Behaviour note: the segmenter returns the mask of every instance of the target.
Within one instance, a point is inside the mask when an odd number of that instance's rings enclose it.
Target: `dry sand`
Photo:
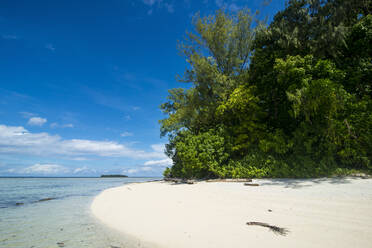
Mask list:
[[[157,182],[131,184],[116,188],[108,189],[97,196],[92,203],[92,212],[97,218],[110,227],[143,242],[137,246],[172,248],[212,248],[222,247],[226,248],[255,247],[346,247],[351,248],[372,247],[372,179],[343,178],[343,179],[283,180],[253,180],[259,187],[245,186],[241,183],[215,182],[202,182],[192,185]],[[245,224],[253,221],[262,222],[289,229],[288,235],[277,234],[265,227],[257,226],[249,226]]]

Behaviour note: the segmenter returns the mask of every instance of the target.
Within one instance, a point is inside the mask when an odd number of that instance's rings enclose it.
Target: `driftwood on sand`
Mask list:
[[[255,183],[244,183],[244,186],[259,186],[259,184]]]
[[[248,222],[245,224],[250,225],[255,225],[269,228],[272,231],[276,234],[279,234],[284,236],[288,234],[289,232],[289,230],[285,228],[278,227],[273,225],[270,225],[266,223],[260,222]]]
[[[199,181],[203,181],[203,180],[184,179],[180,178],[164,178],[164,181],[173,182],[177,184],[193,184]],[[244,179],[240,178],[236,179],[232,178],[229,178],[225,179],[209,179],[204,181],[208,182],[252,182],[252,179]],[[252,186],[257,186],[255,185],[254,185]]]
[[[173,178],[164,178],[164,181],[172,182],[178,184],[193,184],[197,181],[191,179],[187,179]]]
[[[210,179],[205,181],[208,182],[252,182],[252,179],[236,178],[237,179],[233,178],[228,178],[226,179]]]

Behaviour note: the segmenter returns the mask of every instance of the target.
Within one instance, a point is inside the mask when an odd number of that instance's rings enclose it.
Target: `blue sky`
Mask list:
[[[202,16],[212,14],[217,8],[225,8],[232,12],[247,6],[253,11],[261,10],[260,18],[272,18],[273,14],[284,7],[284,1],[273,1],[267,6],[260,0],[242,0],[238,1],[206,0],[202,1],[182,0],[117,0],[95,1],[5,1],[0,4],[0,176],[94,176],[106,173],[122,173],[132,176],[159,176],[171,162],[163,153],[166,138],[160,138],[158,120],[164,117],[158,106],[165,101],[168,89],[185,85],[176,81],[175,76],[183,73],[187,65],[177,51],[177,40],[182,40],[186,30],[192,31],[191,17],[199,11]]]

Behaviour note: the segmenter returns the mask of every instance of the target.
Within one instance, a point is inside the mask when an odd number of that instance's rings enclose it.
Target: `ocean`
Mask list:
[[[60,247],[73,248],[87,247],[96,248],[124,248],[128,247],[123,236],[115,231],[110,230],[92,216],[90,210],[90,206],[93,198],[103,190],[109,188],[123,185],[128,183],[154,180],[154,178],[0,178],[0,248],[56,248]]]

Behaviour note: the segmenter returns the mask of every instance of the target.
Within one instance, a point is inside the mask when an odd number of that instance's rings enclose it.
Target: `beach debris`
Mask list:
[[[259,186],[259,184],[255,183],[244,183],[244,186]]]
[[[276,226],[267,224],[268,223],[258,222],[248,222],[245,224],[250,225],[254,225],[259,226],[266,227],[268,228],[276,234],[279,234],[284,236],[288,234],[289,232],[289,230],[288,229]]]
[[[38,202],[42,202],[47,201],[54,200],[57,198],[43,198],[37,201]]]
[[[24,203],[22,202],[17,202],[15,205],[17,206],[24,205]]]
[[[205,181],[207,182],[252,182],[252,179],[238,178],[228,178],[226,179],[211,179]]]
[[[196,183],[196,180],[189,179],[175,178],[164,178],[164,181],[167,181],[172,182],[176,184],[192,184]]]
[[[354,177],[355,177],[363,179],[367,179],[372,178],[372,176],[364,173],[354,173],[349,176]]]
[[[164,178],[164,181],[169,182],[175,182],[179,180],[180,180],[182,179],[170,178]]]
[[[118,246],[110,245],[111,248],[121,248]]]
[[[65,246],[64,242],[57,242],[58,247],[64,247]]]
[[[268,212],[272,212],[272,210],[270,209],[268,209]]]

